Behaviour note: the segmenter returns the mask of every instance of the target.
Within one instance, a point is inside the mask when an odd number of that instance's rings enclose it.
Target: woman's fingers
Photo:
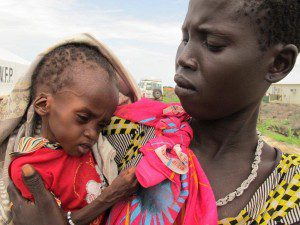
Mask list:
[[[31,165],[27,164],[22,167],[22,174],[24,182],[33,196],[35,201],[35,207],[37,207],[41,220],[39,224],[56,225],[61,225],[65,224],[65,220],[64,219],[61,211],[56,203],[53,196],[45,187],[42,179],[38,172]]]
[[[47,197],[50,193],[47,191],[41,178],[39,174],[31,165],[27,164],[25,164],[22,168],[22,175],[24,182],[28,188],[30,192],[33,196],[37,205],[42,204],[44,203],[42,202],[47,202],[49,201]]]
[[[21,195],[20,193],[12,182],[10,181],[8,185],[7,190],[9,197],[9,199],[13,202],[18,203],[22,201],[24,201],[24,200]]]
[[[27,164],[25,164],[22,168],[22,176],[25,184],[28,188],[31,194],[33,195],[35,203],[40,209],[43,209],[48,210],[50,206],[56,210],[56,207],[58,210],[57,204],[52,194],[46,189],[42,179],[38,172],[31,165]]]

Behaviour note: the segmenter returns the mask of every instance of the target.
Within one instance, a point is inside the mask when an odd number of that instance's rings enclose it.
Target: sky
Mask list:
[[[171,86],[175,85],[173,80],[175,56],[178,45],[181,39],[181,27],[188,5],[188,0],[86,0],[82,1],[76,0],[0,0],[0,48],[10,51],[27,60],[32,61],[38,53],[44,50],[59,40],[73,35],[79,33],[88,32],[106,44],[119,58],[124,65],[134,77],[137,82],[146,78],[161,79],[164,85]],[[296,69],[286,81],[289,83],[300,83],[300,60],[298,60]]]

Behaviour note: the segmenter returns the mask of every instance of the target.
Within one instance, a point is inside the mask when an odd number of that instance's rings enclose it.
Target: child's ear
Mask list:
[[[42,93],[40,93],[35,99],[33,103],[35,111],[38,115],[42,117],[48,114],[50,107],[51,99],[50,101],[51,96],[50,94]]]
[[[281,80],[286,77],[293,68],[295,64],[298,53],[298,49],[295,45],[291,44],[287,44],[289,45],[281,46],[278,50],[270,67],[268,73],[265,78],[266,81],[270,83],[275,83]]]

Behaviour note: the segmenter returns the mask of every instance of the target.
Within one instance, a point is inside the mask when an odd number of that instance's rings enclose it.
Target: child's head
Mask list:
[[[176,74],[175,79],[177,86],[175,90],[187,112],[198,119],[213,120],[225,117],[246,108],[251,105],[258,105],[263,95],[271,84],[284,78],[293,67],[300,48],[299,20],[300,0],[190,0],[188,12],[182,28],[183,34],[183,39],[178,49],[176,64]]]
[[[87,153],[96,142],[99,134],[102,127],[109,123],[111,117],[118,103],[118,91],[116,83],[115,72],[113,68],[106,58],[101,54],[97,48],[84,44],[66,44],[55,49],[46,55],[38,65],[32,77],[32,97],[36,113],[42,118],[42,136],[54,142],[58,142],[68,154],[78,156]]]

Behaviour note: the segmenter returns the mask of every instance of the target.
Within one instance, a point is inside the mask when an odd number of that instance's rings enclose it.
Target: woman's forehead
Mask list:
[[[236,18],[238,14],[238,10],[242,7],[244,1],[240,0],[191,0],[189,6],[188,12],[184,23],[184,26],[188,26],[192,24],[200,24],[208,22],[219,21],[217,22],[225,21],[223,22],[230,21],[236,21]]]

